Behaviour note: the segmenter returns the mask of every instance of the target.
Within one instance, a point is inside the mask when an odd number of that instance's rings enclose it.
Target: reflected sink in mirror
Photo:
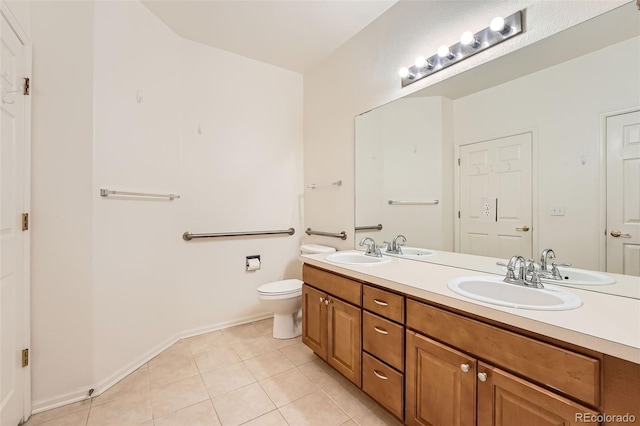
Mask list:
[[[337,252],[326,256],[325,259],[330,262],[338,264],[351,265],[375,265],[387,263],[392,260],[388,257],[379,257],[369,256],[362,253],[351,251],[346,251],[344,252]]]
[[[567,310],[579,308],[582,304],[582,300],[578,296],[563,289],[546,285],[544,289],[532,288],[504,282],[502,277],[463,277],[448,281],[448,288],[460,295],[483,302],[512,308],[536,310]]]
[[[389,253],[383,250],[383,254],[402,257],[415,258],[417,259],[427,257],[434,256],[438,253],[436,251],[417,247],[410,247],[404,246],[400,249],[402,250],[402,254],[397,254]]]
[[[616,283],[616,281],[612,276],[599,272],[575,268],[558,266],[559,271],[563,277],[563,281],[541,277],[541,281],[545,283],[561,285],[564,284],[569,285],[592,286],[597,286],[610,285]],[[502,269],[506,274],[507,268],[503,266]]]

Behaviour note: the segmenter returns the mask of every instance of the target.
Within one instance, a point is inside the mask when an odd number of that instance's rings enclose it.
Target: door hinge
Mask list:
[[[29,214],[27,213],[23,213],[22,216],[22,231],[25,231],[29,229]]]
[[[459,158],[457,159],[458,165],[459,167],[461,164],[461,159]]]
[[[29,350],[28,348],[22,350],[22,367],[27,367],[29,364]]]
[[[462,212],[458,211],[458,218],[461,218],[461,213]]]
[[[30,78],[24,78],[24,84],[23,95],[30,95]]]

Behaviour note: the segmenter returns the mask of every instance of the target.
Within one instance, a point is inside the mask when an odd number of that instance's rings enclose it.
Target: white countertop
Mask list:
[[[584,305],[577,309],[562,311],[544,311],[509,308],[468,299],[450,290],[446,285],[450,279],[466,276],[489,276],[493,275],[459,268],[392,257],[390,262],[376,265],[345,265],[332,263],[324,259],[326,254],[300,255],[302,262],[426,300],[533,332],[640,364],[640,300],[565,287],[566,291],[574,293],[582,299]]]

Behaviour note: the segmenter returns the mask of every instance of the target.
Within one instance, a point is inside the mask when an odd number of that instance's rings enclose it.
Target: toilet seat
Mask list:
[[[298,279],[286,279],[288,280],[283,280],[272,282],[259,286],[257,290],[259,295],[268,296],[272,296],[293,295],[301,293],[302,287],[303,282]]]

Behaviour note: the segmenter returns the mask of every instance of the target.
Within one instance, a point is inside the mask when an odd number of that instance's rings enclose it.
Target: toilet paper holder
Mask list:
[[[245,264],[246,268],[246,271],[252,271],[259,270],[261,266],[261,259],[260,255],[249,255],[251,256],[246,256]]]

